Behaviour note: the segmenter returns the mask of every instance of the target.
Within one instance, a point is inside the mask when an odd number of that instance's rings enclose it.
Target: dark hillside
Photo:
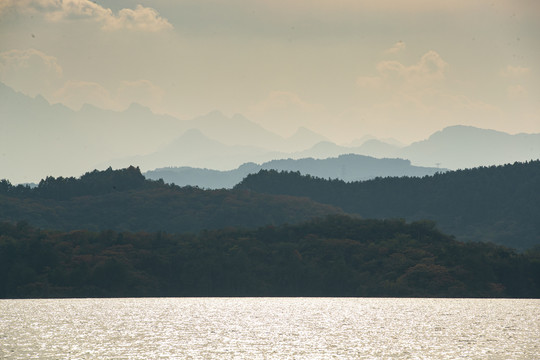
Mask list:
[[[165,184],[161,181],[146,180],[137,168],[131,168],[120,170],[93,171],[78,178],[56,178],[50,177],[41,181],[36,188],[13,186],[7,181],[0,182],[0,220],[13,222],[26,221],[31,225],[49,229],[70,230],[164,231],[173,232],[199,231],[205,229],[215,229],[225,227],[254,227],[271,224],[293,223],[329,214],[342,213],[340,209],[331,206],[316,203],[306,198],[302,199],[288,196],[261,194],[243,190],[204,190],[194,187],[181,187]]]
[[[263,171],[245,178],[235,189],[248,189],[256,192],[308,197],[315,201],[341,207],[345,211],[358,214],[366,218],[403,218],[409,220],[427,219],[436,221],[442,230],[455,235],[464,240],[489,241],[520,249],[529,248],[535,245],[540,245],[540,160],[509,165],[478,168],[448,172],[420,178],[379,178],[367,181],[346,183],[342,181],[321,179],[289,172]]]
[[[253,230],[226,229],[203,232],[198,235],[183,234],[79,231],[63,232],[37,230],[24,223],[12,224],[0,223],[0,298],[61,297],[192,296],[386,296],[433,297],[540,297],[540,254],[537,250],[518,254],[512,250],[491,244],[458,242],[436,230],[430,222],[407,223],[397,220],[364,220],[341,216],[332,216],[296,225],[268,226]]]

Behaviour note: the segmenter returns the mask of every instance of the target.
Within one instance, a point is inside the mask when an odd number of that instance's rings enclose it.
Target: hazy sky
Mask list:
[[[287,136],[301,126],[306,126],[335,140],[344,142],[370,134],[380,137],[393,137],[406,142],[421,139],[448,125],[463,124],[511,132],[540,132],[540,1],[534,0],[377,0],[231,0],[227,1],[181,0],[117,0],[111,1],[63,0],[0,0],[0,81],[17,90],[33,96],[41,94],[52,103],[60,102],[76,110],[86,103],[109,109],[123,110],[132,102],[138,102],[158,113],[168,113],[185,120],[218,109],[229,115],[240,113],[271,130]]]

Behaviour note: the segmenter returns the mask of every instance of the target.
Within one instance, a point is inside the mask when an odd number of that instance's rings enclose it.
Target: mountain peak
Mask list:
[[[50,106],[51,104],[40,94],[39,94],[35,96],[35,102],[41,105]]]
[[[85,103],[81,106],[79,112],[85,113],[83,112],[93,112],[101,110],[103,110],[93,104]]]
[[[249,121],[244,115],[237,113],[233,115],[231,119],[242,121],[246,122]]]
[[[222,121],[227,118],[226,117],[221,111],[217,110],[214,110],[204,115],[198,117],[194,120],[207,120]]]
[[[152,113],[152,112],[150,108],[139,103],[134,102],[132,103],[131,103],[125,111],[128,112],[137,112]]]
[[[314,137],[319,139],[322,141],[327,141],[328,139],[322,135],[319,134],[315,132],[308,128],[301,126],[303,127],[299,127],[296,131],[290,138],[296,138],[300,137],[304,138],[307,137],[314,138]]]
[[[191,128],[187,130],[180,136],[183,138],[189,137],[193,137],[206,138],[202,131],[196,128]]]
[[[472,141],[476,143],[482,139],[507,137],[512,136],[507,133],[490,129],[485,129],[467,125],[455,125],[446,127],[441,130],[434,133],[427,139],[419,142],[439,141],[448,142],[455,142],[459,140],[459,142],[468,141]]]

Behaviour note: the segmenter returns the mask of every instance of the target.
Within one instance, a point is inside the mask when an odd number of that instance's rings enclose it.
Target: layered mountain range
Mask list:
[[[134,103],[124,111],[106,110],[86,105],[76,112],[60,104],[49,104],[41,95],[33,98],[18,92],[0,83],[0,178],[5,178],[14,183],[35,182],[46,176],[79,176],[89,169],[120,168],[135,164],[145,171],[166,167],[189,167],[228,171],[250,162],[260,164],[279,159],[325,159],[347,154],[355,154],[383,158],[407,159],[415,166],[452,169],[526,161],[540,158],[540,134],[512,134],[466,126],[452,126],[435,133],[427,139],[404,146],[393,140],[379,140],[364,134],[358,134],[358,140],[346,145],[340,145],[306,128],[301,128],[292,136],[284,138],[239,115],[229,117],[217,111],[189,120],[180,120],[172,116],[156,114],[146,107]],[[328,177],[339,177],[339,173]]]
[[[166,182],[182,186],[189,185],[212,189],[231,188],[242,181],[247,175],[256,173],[263,170],[291,171],[326,179],[337,179],[349,182],[366,180],[378,177],[393,177],[408,176],[421,177],[445,171],[447,169],[412,166],[409,160],[384,158],[380,159],[362,155],[346,154],[334,158],[318,159],[310,158],[273,160],[260,164],[246,163],[233,170],[225,171],[187,167],[172,167],[160,168],[149,171],[144,174],[147,178],[157,180],[161,179]]]

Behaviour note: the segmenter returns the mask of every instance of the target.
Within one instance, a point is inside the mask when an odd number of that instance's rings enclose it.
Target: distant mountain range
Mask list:
[[[498,165],[520,161],[526,161],[540,158],[540,134],[520,134],[512,135],[502,132],[466,126],[451,126],[435,133],[425,140],[414,143],[397,151],[400,157],[410,159],[414,164],[426,166],[440,164],[440,166],[452,169],[469,168],[480,166]]]
[[[180,186],[188,185],[211,189],[226,188],[231,188],[248,175],[264,170],[297,171],[304,175],[310,175],[323,178],[340,179],[348,182],[371,179],[377,177],[422,176],[431,175],[447,170],[445,169],[412,166],[410,161],[401,159],[379,159],[362,155],[348,154],[333,158],[321,159],[308,158],[298,159],[273,160],[260,165],[253,163],[246,163],[233,170],[225,171],[188,167],[168,167],[156,169],[143,174],[148,178],[156,180],[161,179],[168,183],[173,183]]]
[[[501,165],[518,161],[526,161],[540,158],[540,134],[519,134],[513,135],[493,130],[476,128],[471,126],[456,125],[448,127],[431,135],[428,139],[410,144],[402,147],[375,139],[366,140],[361,146],[350,147],[340,146],[330,142],[321,142],[309,149],[292,156],[311,156],[319,158],[325,156],[336,156],[340,154],[352,153],[372,156],[380,158],[400,158],[410,160],[412,164],[419,166],[433,166],[454,169],[472,168],[479,166]]]
[[[273,151],[292,152],[304,150],[321,141],[329,141],[327,138],[304,127],[299,128],[291,137],[284,138],[270,131],[238,114],[231,117],[227,117],[217,110],[206,115],[182,122],[182,128],[178,130],[189,131],[195,129],[199,130],[201,134],[224,145],[235,147],[240,146],[252,148],[260,148]],[[174,140],[176,142],[186,138],[188,134],[184,134],[179,138]],[[196,132],[190,134],[197,136]]]
[[[260,147],[248,146],[229,146],[209,138],[199,131],[190,130],[168,145],[149,155],[121,159],[111,162],[112,166],[118,168],[138,164],[144,169],[164,167],[173,167],[177,164],[183,165],[177,167],[190,167],[223,170],[235,169],[242,164],[250,162],[261,164],[277,159],[302,159],[309,158],[318,159],[333,158],[346,154],[353,154],[384,158],[396,158],[410,160],[411,164],[424,167],[450,169],[461,169],[482,166],[499,165],[521,161],[540,159],[540,134],[520,134],[512,135],[502,132],[460,125],[448,127],[437,132],[425,140],[401,147],[375,139],[368,140],[360,146],[351,147],[338,145],[329,141],[318,142],[306,150],[288,153],[277,151],[269,151]],[[339,173],[324,174],[325,177],[342,178]],[[408,173],[393,173],[388,176],[404,176]]]
[[[337,145],[323,136],[305,128],[300,128],[292,137],[284,138],[239,115],[228,117],[217,111],[191,120],[180,120],[171,116],[156,114],[146,107],[136,104],[121,112],[105,110],[87,104],[76,112],[60,104],[50,105],[41,95],[33,98],[17,92],[0,82],[0,177],[18,183],[34,182],[46,176],[79,176],[90,168],[122,168],[131,165],[139,166],[145,171],[163,167],[190,167],[220,170],[231,170],[250,162],[260,164],[279,159],[301,159],[306,158],[323,159],[348,154],[356,154],[384,158],[409,159],[414,166],[437,167],[452,169],[509,163],[540,158],[540,134],[511,134],[465,126],[452,126],[435,133],[427,139],[404,147],[394,139],[380,140],[358,133],[359,141],[355,141],[346,146]]]

